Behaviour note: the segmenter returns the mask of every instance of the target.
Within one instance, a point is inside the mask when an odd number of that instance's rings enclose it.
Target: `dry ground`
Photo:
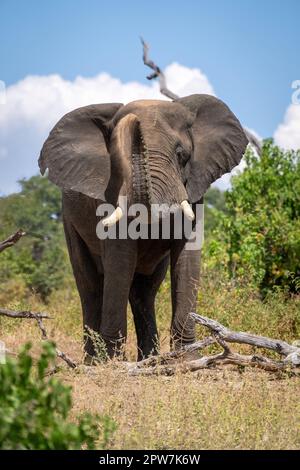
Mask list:
[[[87,368],[82,366],[77,370],[70,370],[63,363],[56,377],[73,386],[73,419],[84,410],[109,415],[118,425],[110,441],[109,448],[114,449],[300,449],[300,379],[286,374],[280,376],[257,370],[243,370],[236,367],[201,371],[184,375],[179,373],[172,377],[129,377],[118,364],[112,362],[105,365]],[[277,336],[290,341],[299,338],[299,299],[288,300],[281,298],[273,298],[264,304],[254,295],[224,290],[221,294],[208,295],[199,301],[199,307],[204,314],[212,316],[233,328],[246,330],[272,336]],[[57,341],[58,346],[79,362],[82,356],[80,308],[76,294],[71,290],[55,293],[48,306],[42,306],[35,297],[28,298],[20,305],[10,300],[7,305],[13,308],[30,307],[36,311],[47,310],[55,317],[47,322],[48,334]],[[0,319],[0,336],[5,342],[8,349],[16,352],[27,339],[34,342],[36,352],[40,343],[40,334],[34,322],[27,320]],[[158,301],[158,317],[163,351],[168,348],[169,300],[166,295],[169,288],[167,284],[162,288]],[[128,357],[132,360],[135,355],[135,341],[131,321],[129,319]],[[197,333],[202,337],[205,332],[201,330]]]

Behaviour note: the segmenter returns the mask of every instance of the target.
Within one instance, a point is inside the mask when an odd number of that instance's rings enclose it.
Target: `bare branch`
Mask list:
[[[202,340],[197,341],[180,349],[162,354],[161,355],[151,356],[138,362],[126,363],[128,367],[138,367],[136,368],[153,367],[159,365],[171,364],[179,359],[182,361],[188,358],[191,353],[201,350],[216,342],[216,339],[213,337],[207,337]]]
[[[235,332],[230,330],[215,320],[199,315],[195,313],[190,313],[190,316],[198,323],[206,327],[218,335],[222,339],[228,342],[231,342],[243,344],[247,344],[258,347],[272,350],[282,355],[287,356],[293,353],[300,353],[300,349],[285,342],[277,339],[272,339],[265,337],[257,335],[247,333],[243,332]]]
[[[54,349],[56,349],[56,353],[58,357],[65,361],[70,368],[76,368],[77,366],[77,364],[68,356],[57,348]],[[41,318],[37,318],[37,323],[42,335],[42,339],[45,340],[49,340],[46,329]]]
[[[222,347],[224,351],[224,356],[225,354],[227,356],[231,354],[231,350],[224,340],[221,338],[219,334],[215,333],[214,332],[214,336],[218,344]]]
[[[271,372],[278,372],[286,369],[286,365],[282,362],[269,359],[261,356],[251,355],[243,355],[233,352],[228,353],[224,352],[224,353],[208,356],[204,356],[198,359],[181,363],[151,367],[138,367],[138,365],[128,364],[127,367],[129,375],[136,376],[141,375],[145,376],[154,375],[165,375],[170,376],[178,372],[182,373],[193,372],[203,369],[211,368],[220,365],[230,364],[235,365],[255,367]]]
[[[0,315],[6,316],[12,318],[21,318],[34,319],[36,320],[46,318],[46,319],[50,319],[51,318],[48,314],[44,313],[36,313],[29,311],[14,311],[6,309],[0,308]]]
[[[173,100],[179,99],[181,97],[175,94],[167,88],[166,79],[164,74],[158,65],[155,64],[149,57],[149,46],[141,36],[141,40],[143,47],[143,60],[144,64],[153,70],[154,72],[146,77],[149,81],[150,80],[158,78],[160,83],[160,92],[164,95]],[[243,128],[247,138],[248,138],[249,142],[255,149],[260,157],[262,149],[261,143],[251,131],[245,128]]]
[[[287,365],[284,361],[276,361],[262,356],[254,355],[242,355],[238,353],[230,351],[225,351],[222,353],[208,356],[204,356],[198,359],[179,363],[162,365],[158,364],[152,367],[140,367],[138,363],[127,363],[126,365],[129,375],[135,376],[142,375],[165,375],[169,376],[173,375],[177,372],[186,373],[214,367],[220,365],[230,365],[248,366],[262,369],[269,372],[278,372],[283,371],[289,368],[291,364]]]
[[[16,244],[22,237],[26,235],[26,231],[25,233],[24,231],[20,229],[2,242],[0,242],[0,252],[1,252],[10,247]]]
[[[154,71],[153,73],[147,76],[147,79],[150,80],[157,78],[159,79],[160,87],[160,92],[164,95],[173,100],[175,100],[179,98],[179,96],[170,91],[167,87],[166,82],[165,76],[161,69],[149,58],[149,47],[142,37],[141,36],[141,40],[143,47],[143,63]]]
[[[0,314],[7,317],[17,319],[15,318],[31,319],[36,320],[38,326],[41,332],[42,338],[44,340],[49,340],[46,329],[43,323],[43,319],[49,319],[51,318],[48,314],[44,313],[36,313],[29,311],[14,311],[0,308]],[[66,362],[68,366],[72,368],[76,368],[77,364],[68,356],[63,352],[56,348],[56,352],[57,356]]]
[[[0,315],[15,319],[20,318],[32,319],[36,320],[39,328],[41,332],[43,340],[48,340],[48,336],[44,325],[42,319],[47,319],[51,318],[48,314],[42,313],[36,313],[29,311],[14,311],[0,308]],[[20,229],[4,241],[0,243],[0,252],[16,244],[26,233]],[[56,352],[57,356],[66,362],[70,368],[76,368],[77,364],[64,353],[57,348],[56,347]]]
[[[185,373],[227,364],[255,367],[271,372],[275,372],[294,369],[300,366],[300,348],[290,345],[284,341],[272,339],[242,332],[235,332],[230,330],[215,320],[191,312],[191,317],[197,322],[211,330],[214,336],[194,343],[180,350],[154,357],[149,358],[139,362],[129,363],[124,363],[129,374],[134,376],[143,375],[173,375],[177,372]],[[273,350],[286,357],[282,360],[277,361],[269,358],[257,355],[243,355],[232,351],[229,347],[226,342],[247,344],[259,347]],[[188,352],[199,350],[216,342],[217,342],[223,349],[222,353],[212,355],[204,356],[198,359],[188,360]]]

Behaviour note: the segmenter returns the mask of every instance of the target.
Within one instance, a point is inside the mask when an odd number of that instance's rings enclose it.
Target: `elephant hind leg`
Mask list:
[[[134,320],[137,337],[138,355],[138,360],[140,360],[151,355],[157,355],[159,347],[158,340],[158,334],[155,315],[155,298],[158,290],[166,274],[169,262],[169,258],[167,256],[157,267],[152,275],[145,275],[137,273],[135,275],[131,286],[129,298]]]

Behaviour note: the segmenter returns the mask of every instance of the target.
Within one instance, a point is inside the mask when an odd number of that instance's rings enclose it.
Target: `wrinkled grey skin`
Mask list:
[[[195,309],[200,266],[200,251],[185,250],[186,240],[112,240],[99,240],[96,235],[96,226],[100,219],[96,215],[96,208],[102,202],[109,202],[116,206],[119,195],[127,195],[129,203],[144,203],[149,207],[154,203],[180,204],[185,198],[194,206],[200,201],[211,183],[238,164],[245,150],[248,141],[238,120],[222,101],[207,95],[193,95],[173,102],[159,101],[137,101],[124,106],[120,104],[91,105],[69,113],[54,127],[42,149],[39,162],[42,173],[49,168],[49,178],[63,189],[63,214],[66,239],[74,274],[81,300],[83,313],[83,324],[99,333],[104,340],[109,356],[113,356],[126,338],[127,322],[126,314],[128,299],[132,309],[137,335],[138,359],[157,353],[157,331],[154,305],[156,294],[170,264],[171,278],[172,312],[171,329],[172,345],[177,347],[191,343],[195,340],[194,323],[188,316],[189,312]],[[85,349],[90,357],[95,353],[91,340],[86,338]]]

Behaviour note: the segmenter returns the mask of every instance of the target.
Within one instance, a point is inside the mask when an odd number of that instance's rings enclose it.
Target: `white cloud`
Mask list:
[[[172,91],[180,96],[185,96],[196,93],[204,93],[212,95],[216,95],[215,94],[214,90],[208,79],[199,69],[195,68],[188,68],[181,65],[175,62],[166,67],[165,74],[168,87]]]
[[[284,118],[283,122],[277,128],[274,134],[274,139],[276,144],[284,148],[289,149],[300,149],[300,104],[291,104],[287,109]]]
[[[157,81],[144,84],[135,81],[124,83],[120,80],[104,72],[94,77],[88,78],[79,76],[73,81],[64,80],[60,75],[38,76],[28,76],[5,90],[5,100],[0,105],[0,159],[1,163],[0,182],[0,195],[17,190],[16,180],[25,177],[29,177],[38,172],[37,160],[40,149],[51,128],[66,113],[75,108],[93,103],[116,102],[126,103],[138,99],[167,99],[160,93]],[[180,96],[184,96],[195,93],[205,93],[215,95],[214,89],[205,74],[196,68],[189,68],[176,63],[172,63],[164,69],[169,89]],[[283,122],[279,125],[274,134],[275,143],[285,148],[300,148],[300,105],[293,104],[288,107]],[[231,174],[226,174],[214,183],[218,188],[225,189],[229,187]],[[243,170],[244,164],[243,159],[239,166],[233,170],[233,174]],[[254,130],[250,130],[257,138],[261,139]]]
[[[118,102],[126,103],[138,99],[164,99],[159,90],[158,82],[151,82],[144,84],[137,82],[130,82],[124,83],[106,73],[101,73],[95,77],[87,78],[79,76],[73,81],[64,80],[60,75],[38,76],[28,76],[19,82],[6,88],[6,102],[0,106],[0,158],[2,163],[0,181],[0,194],[12,192],[17,189],[16,180],[24,177],[28,177],[38,172],[37,160],[40,149],[51,128],[66,113],[75,108],[93,103]],[[213,88],[206,76],[198,69],[190,69],[174,62],[166,68],[165,72],[169,87],[176,94],[183,96],[194,93],[205,93],[214,94]]]

